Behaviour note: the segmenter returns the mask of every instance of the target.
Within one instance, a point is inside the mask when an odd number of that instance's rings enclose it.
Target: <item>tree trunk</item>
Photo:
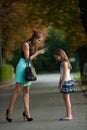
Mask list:
[[[78,5],[80,9],[80,14],[83,26],[86,33],[87,35],[87,1],[85,0],[79,0],[79,5]],[[87,63],[87,46],[85,45],[83,46],[78,49],[79,55],[79,61],[80,67],[81,77],[83,81],[83,77],[84,75],[83,74],[84,64]],[[82,81],[82,83],[83,83],[83,82]]]
[[[79,4],[80,12],[81,19],[84,27],[84,29],[87,35],[87,1],[85,0],[79,0]]]
[[[85,46],[82,47],[78,49],[79,57],[80,70],[81,74],[81,79],[83,75],[83,68],[84,70],[83,66],[84,68],[84,63],[87,63],[87,47]]]
[[[2,65],[2,51],[1,42],[0,45],[0,65]]]

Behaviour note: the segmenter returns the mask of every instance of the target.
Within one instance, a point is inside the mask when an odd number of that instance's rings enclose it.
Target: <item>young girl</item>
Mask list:
[[[56,60],[56,61],[60,62],[60,75],[59,86],[58,86],[61,93],[63,93],[63,97],[65,104],[66,110],[66,114],[64,118],[60,118],[60,120],[72,120],[73,119],[71,107],[70,94],[70,93],[74,92],[74,84],[73,80],[72,80],[70,75],[70,71],[72,68],[72,67],[66,54],[64,51],[65,50],[59,49],[55,51],[54,56]]]

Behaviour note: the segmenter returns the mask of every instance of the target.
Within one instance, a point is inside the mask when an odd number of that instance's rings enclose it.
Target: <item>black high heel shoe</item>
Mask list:
[[[24,113],[26,112],[23,112],[23,116],[24,120],[24,122],[26,117],[27,121],[32,121],[34,119],[30,117],[31,118],[27,117],[28,116]]]
[[[6,111],[5,117],[6,115],[6,120],[11,123],[12,121],[12,119],[8,117],[8,108]]]

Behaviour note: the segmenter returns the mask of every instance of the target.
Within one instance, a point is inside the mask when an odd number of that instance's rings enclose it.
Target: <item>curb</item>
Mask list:
[[[86,97],[87,95],[87,84],[83,85],[84,84],[80,84],[82,83],[78,81],[75,81],[75,86],[78,87],[79,86],[80,87],[80,91],[82,91],[83,92]]]
[[[8,80],[10,81],[0,82],[0,90],[5,89],[9,87],[13,87],[15,84],[16,83],[12,80]]]

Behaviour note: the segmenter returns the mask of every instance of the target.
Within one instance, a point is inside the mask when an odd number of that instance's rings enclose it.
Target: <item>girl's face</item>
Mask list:
[[[43,39],[41,38],[34,38],[34,39],[33,43],[37,46],[39,46]]]
[[[57,62],[58,61],[62,61],[61,56],[54,55],[54,56]]]

